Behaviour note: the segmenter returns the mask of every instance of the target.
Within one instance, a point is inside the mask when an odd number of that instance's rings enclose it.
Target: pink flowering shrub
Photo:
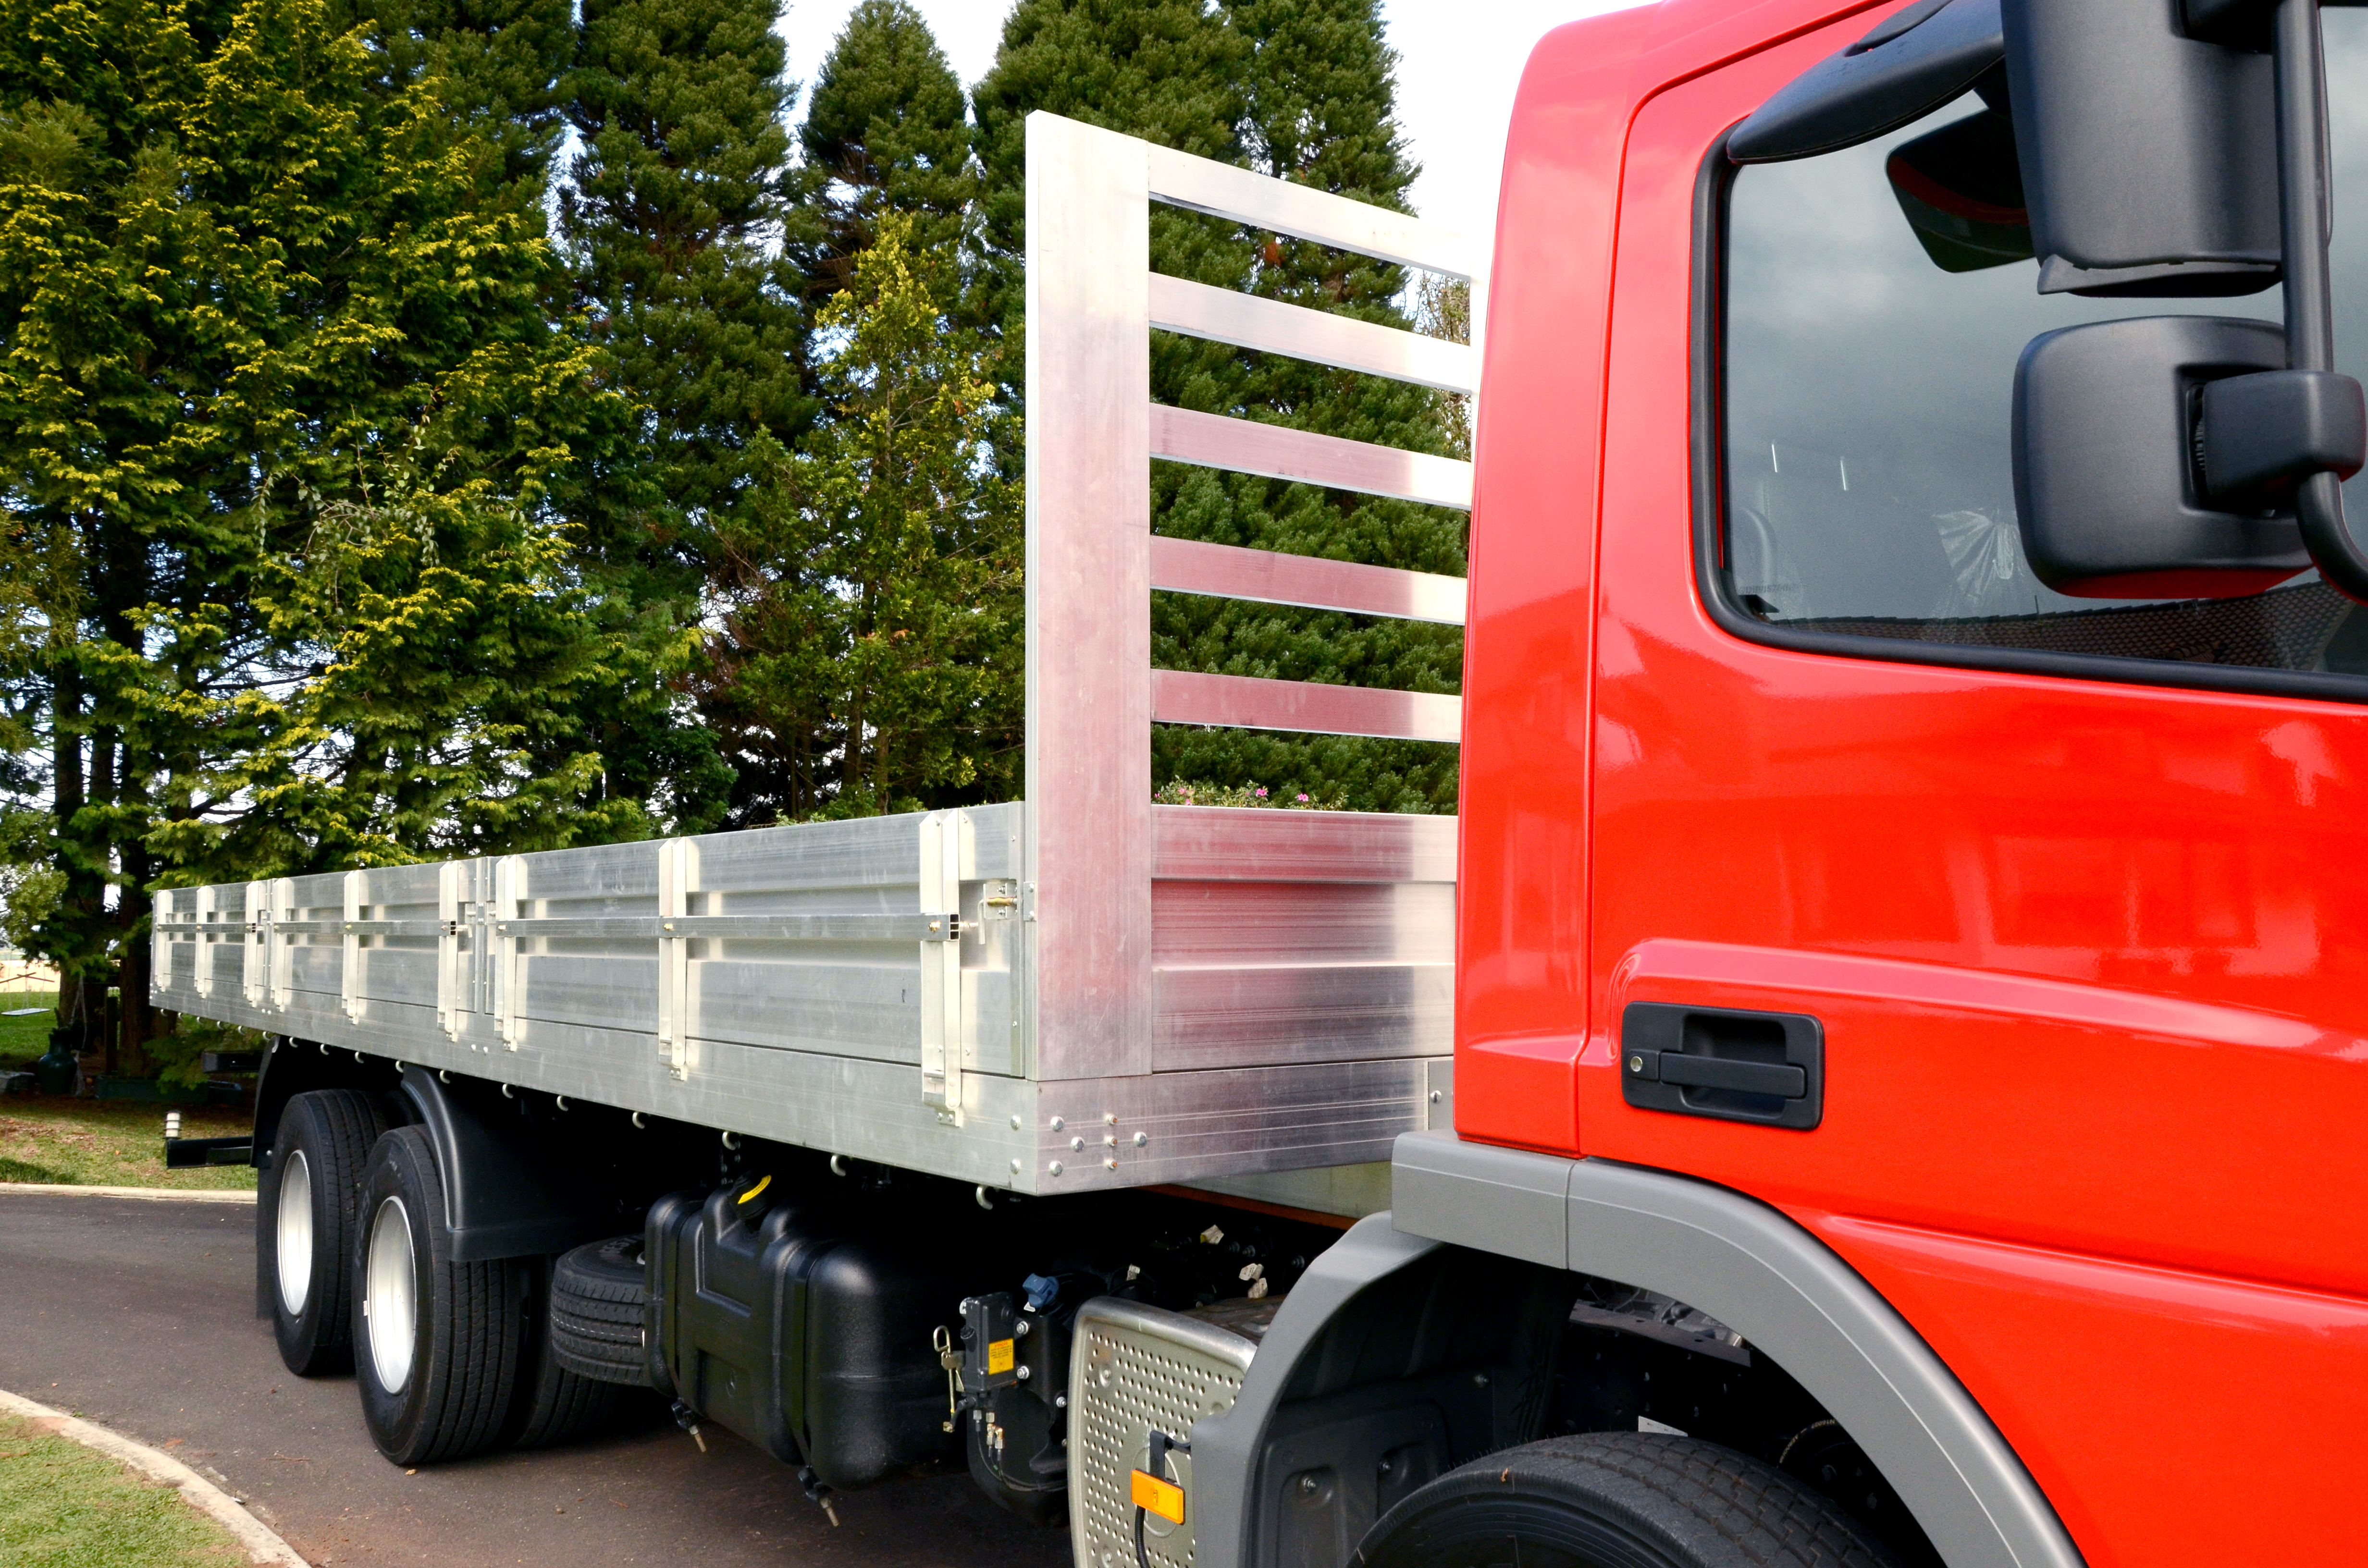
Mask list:
[[[1283,809],[1288,810],[1346,810],[1344,795],[1318,796],[1304,791],[1293,792],[1287,800],[1255,782],[1235,787],[1204,782],[1171,781],[1156,787],[1153,797],[1156,804]]]

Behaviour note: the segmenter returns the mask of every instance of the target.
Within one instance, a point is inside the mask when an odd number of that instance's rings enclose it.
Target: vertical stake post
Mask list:
[[[1028,992],[1037,1077],[1051,1080],[1146,1074],[1151,1067],[1150,485],[1148,177],[1144,142],[1038,111],[1027,119],[1027,310],[1026,811],[1025,892],[1035,919],[1022,926],[1035,981]]]

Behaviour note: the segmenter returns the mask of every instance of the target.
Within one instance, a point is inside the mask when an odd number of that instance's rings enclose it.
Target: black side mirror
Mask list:
[[[2042,289],[2137,294],[2242,292],[2282,278],[2286,299],[2282,353],[2238,351],[2267,334],[2229,322],[2127,321],[2041,337],[2018,368],[2015,432],[2019,516],[2036,569],[2068,591],[2107,597],[2246,594],[2294,560],[2279,514],[2291,515],[2293,538],[2331,586],[2368,603],[2368,560],[2345,521],[2340,480],[2362,467],[2362,388],[2335,373],[2328,246],[2331,204],[2319,0],[2189,0],[2160,6],[2121,0],[2002,0],[2008,74]],[[2137,411],[2165,408],[2174,392],[2183,410],[2176,427]],[[2143,460],[2159,471],[2140,483],[2133,466]]]
[[[2368,461],[2368,403],[2351,378],[2286,368],[2285,336],[2276,325],[2257,320],[2168,315],[2094,324],[2044,335],[2028,345],[2017,365],[2013,407],[2016,499],[2025,552],[2040,578],[2062,594],[2090,597],[2233,597],[2260,591],[2313,565],[2294,509],[2297,483],[2325,470],[2347,478]]]
[[[2177,0],[2001,0],[2007,79],[2043,293],[2209,296],[2256,292],[2278,281],[2282,256],[2275,101],[2271,58],[2188,35]]]
[[[2335,371],[2328,242],[2332,227],[2319,0],[1917,0],[1787,85],[1728,135],[1727,154],[1737,164],[1810,156],[1884,134],[1974,89],[1987,109],[1898,148],[1887,164],[1894,192],[1929,256],[1952,272],[2038,256],[2040,292],[2211,298],[2285,285],[2283,337],[2254,323],[2171,318],[2100,324],[2041,336],[2022,357],[2015,390],[2015,462],[2020,522],[2034,569],[2061,590],[2100,597],[2240,595],[2314,564],[2340,592],[2368,604],[2368,558],[2344,522],[2340,481],[2362,466],[2362,388]],[[2011,122],[2012,177],[2000,145],[1998,116]]]
[[[2089,324],[2043,335],[2027,346],[2017,365],[2013,392],[2016,505],[2026,554],[2037,576],[2060,593],[2087,597],[2222,597],[2253,594],[2307,569],[2311,563],[2290,510],[2282,516],[2255,495],[2217,496],[2194,457],[2203,392],[2213,384],[2284,369],[2283,333],[2267,322],[2198,316],[2162,316]]]

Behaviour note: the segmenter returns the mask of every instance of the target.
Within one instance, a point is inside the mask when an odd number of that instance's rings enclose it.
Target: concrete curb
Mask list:
[[[166,1201],[222,1202],[252,1205],[257,1200],[255,1189],[179,1189],[34,1183],[0,1183],[0,1195],[26,1193],[67,1195]]]
[[[282,1539],[250,1515],[241,1502],[179,1460],[154,1448],[6,1391],[0,1391],[0,1411],[29,1419],[45,1429],[108,1455],[160,1483],[178,1490],[186,1501],[228,1530],[247,1552],[250,1562],[281,1568],[310,1568]]]

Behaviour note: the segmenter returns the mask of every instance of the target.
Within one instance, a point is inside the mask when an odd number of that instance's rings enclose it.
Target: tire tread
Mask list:
[[[551,1278],[548,1324],[552,1354],[561,1367],[582,1378],[611,1385],[651,1387],[645,1350],[646,1283],[639,1251],[642,1238],[629,1234],[579,1246],[555,1260]]]
[[[371,1150],[386,1125],[376,1097],[354,1089],[320,1089],[293,1096],[283,1109],[268,1194],[258,1194],[256,1230],[258,1277],[266,1312],[273,1318],[283,1363],[297,1376],[317,1376],[352,1369],[353,1241],[359,1228],[359,1203]],[[290,1343],[301,1332],[283,1318],[277,1290],[277,1231],[278,1179],[287,1156],[301,1141],[314,1172],[316,1203],[324,1197],[336,1200],[333,1212],[314,1214],[315,1235],[330,1239],[326,1254],[337,1266],[324,1269],[316,1257],[308,1311],[317,1327],[310,1345]]]
[[[1731,1449],[1692,1437],[1621,1432],[1588,1434],[1543,1440],[1475,1460],[1425,1486],[1378,1520],[1357,1552],[1358,1562],[1385,1563],[1417,1560],[1430,1536],[1428,1526],[1458,1505],[1517,1492],[1535,1500],[1543,1491],[1584,1498],[1588,1511],[1649,1544],[1652,1556],[1693,1568],[1898,1568],[1898,1560],[1828,1498],[1785,1472]]]
[[[438,1463],[479,1454],[497,1445],[517,1392],[524,1344],[526,1303],[530,1294],[526,1264],[516,1260],[462,1263],[450,1259],[450,1239],[442,1228],[443,1191],[432,1148],[422,1130],[405,1126],[384,1135],[372,1161],[396,1166],[414,1188],[420,1214],[413,1244],[427,1251],[433,1285],[419,1304],[417,1357],[413,1378],[425,1381],[419,1391],[420,1409],[405,1431],[371,1432],[386,1457],[405,1466]],[[367,1240],[357,1238],[358,1256]]]

